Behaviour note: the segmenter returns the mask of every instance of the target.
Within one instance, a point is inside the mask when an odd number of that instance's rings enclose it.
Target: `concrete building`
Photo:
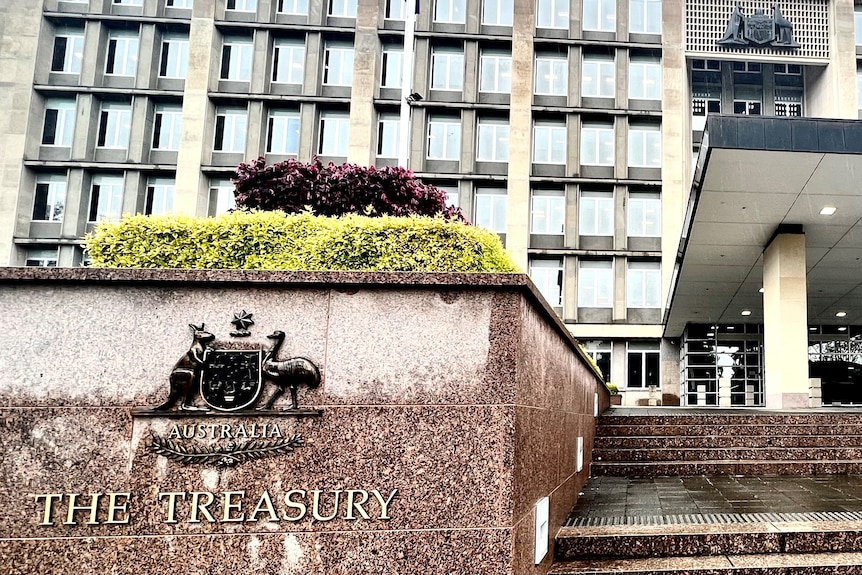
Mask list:
[[[573,333],[597,360],[608,381],[624,389],[626,403],[765,405],[763,287],[739,314],[730,306],[699,309],[712,295],[688,293],[690,282],[736,265],[705,241],[698,253],[686,252],[694,168],[708,114],[857,119],[857,44],[854,20],[862,11],[852,0],[784,0],[778,9],[762,0],[717,0],[423,0],[416,18],[414,64],[410,113],[409,168],[446,191],[474,222],[497,232]],[[291,157],[385,165],[397,163],[405,26],[404,2],[393,0],[39,0],[0,3],[0,169],[0,265],[82,265],[81,239],[94,222],[134,212],[212,215],[230,208],[232,169],[241,161],[263,155],[271,162]],[[855,312],[841,320],[810,313],[814,361],[862,357]],[[749,215],[771,201],[770,196],[744,196],[739,187],[726,189],[721,204],[752,200]],[[755,193],[762,165],[740,162],[719,168],[736,173],[745,165],[745,181]],[[714,228],[714,238],[745,237],[746,218],[742,226]],[[752,237],[749,252],[761,267],[767,244]],[[768,19],[771,32],[750,44],[744,30],[755,31]],[[701,269],[680,267],[683,254],[700,262]],[[724,288],[739,291],[750,273]]]

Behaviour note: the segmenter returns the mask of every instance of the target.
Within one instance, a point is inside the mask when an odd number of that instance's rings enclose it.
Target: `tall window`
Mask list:
[[[629,192],[627,235],[633,237],[661,237],[661,201],[659,192]]]
[[[271,110],[268,119],[267,146],[267,153],[286,155],[297,155],[299,151],[300,127],[300,115],[298,110]]]
[[[563,282],[564,274],[563,261],[560,259],[531,259],[529,266],[529,274],[532,280],[544,297],[552,307],[563,307]]]
[[[613,56],[605,54],[593,54],[589,53],[584,55],[583,59],[582,78],[582,95],[585,97],[594,97],[613,98],[615,95],[615,64]]]
[[[482,50],[480,57],[480,79],[479,90],[483,92],[502,93],[511,93],[511,53],[502,51],[490,50]]]
[[[628,364],[627,387],[632,388],[646,388],[652,386],[660,387],[660,342],[645,341],[647,342],[628,342],[627,360]]]
[[[464,63],[464,57],[463,48],[441,47],[432,47],[431,66],[431,89],[459,91],[463,89]]]
[[[148,181],[144,212],[146,215],[163,214],[170,212],[173,208],[173,204],[175,185],[175,178],[154,178],[150,177]]]
[[[308,14],[308,0],[278,0],[277,7],[277,12],[279,13],[297,15],[304,15]]]
[[[238,108],[223,106],[219,106],[216,113],[216,117],[214,151],[236,153],[244,153],[245,151],[247,124],[247,109],[242,107]]]
[[[446,206],[459,207],[460,203],[460,192],[457,184],[442,184],[438,183],[434,186],[446,194]]]
[[[164,150],[177,151],[180,147],[182,123],[182,106],[178,104],[158,104],[155,108],[153,128],[153,133],[152,148],[155,150]]]
[[[531,199],[531,234],[560,235],[565,233],[565,194],[563,190],[534,190]]]
[[[220,75],[221,80],[246,82],[250,80],[251,75],[253,52],[253,43],[251,39],[247,37],[225,36],[223,41],[222,56]]]
[[[661,100],[661,68],[660,59],[656,57],[638,56],[632,56],[630,61],[629,80],[629,98],[636,99],[640,99]]]
[[[95,175],[92,179],[92,183],[88,222],[96,222],[106,220],[117,220],[121,215],[122,210],[123,188],[123,176]]]
[[[165,0],[165,6],[169,8],[188,9],[193,9],[193,0]]]
[[[41,174],[37,176],[32,221],[62,221],[65,207],[67,186],[67,175],[63,172],[53,174]]]
[[[579,264],[578,283],[578,307],[601,308],[613,308],[613,262],[609,260],[581,260]]]
[[[385,19],[392,20],[405,20],[405,13],[406,4],[405,0],[386,0]]]
[[[108,48],[106,60],[105,74],[109,75],[124,76],[136,76],[137,71],[139,44],[138,31],[114,30],[110,30],[108,36]]]
[[[329,16],[336,17],[355,18],[357,14],[358,0],[329,0]]]
[[[97,142],[97,146],[103,148],[125,149],[128,147],[131,123],[131,105],[126,103],[112,102],[104,102],[101,104],[99,128]]]
[[[496,26],[512,26],[514,13],[514,0],[483,0],[482,5],[482,24]]]
[[[855,45],[862,45],[862,5],[856,4],[854,6],[854,17],[855,39]]]
[[[603,380],[607,383],[611,381],[611,367],[612,345],[611,341],[597,340],[588,340],[582,342],[586,353],[592,357],[602,374]]]
[[[629,261],[627,272],[627,306],[631,308],[657,308],[661,306],[660,295],[661,277],[660,262]]]
[[[381,158],[397,158],[399,147],[399,134],[400,118],[398,114],[391,113],[389,114],[380,114],[378,120],[377,156]]]
[[[334,86],[351,86],[353,81],[354,53],[353,43],[328,41],[325,43],[323,84]]]
[[[210,183],[210,215],[216,215],[224,213],[236,208],[235,194],[234,193],[235,187],[228,179],[213,179]]]
[[[481,118],[478,120],[477,139],[477,154],[476,158],[478,161],[501,162],[507,162],[509,158],[509,125],[508,120],[492,118]]]
[[[84,46],[84,29],[81,27],[68,27],[66,28],[58,28],[55,33],[51,68],[51,72],[62,73],[76,74],[80,73]]]
[[[226,5],[226,9],[230,11],[247,12],[256,12],[257,8],[257,0],[227,0]]]
[[[435,0],[434,17],[434,22],[447,23],[453,23],[462,24],[466,22],[466,0]]]
[[[50,98],[45,100],[45,113],[41,145],[48,146],[71,147],[76,113],[76,99],[72,98]]]
[[[569,29],[569,0],[537,0],[537,12],[536,25],[539,28],[564,29]]]
[[[655,34],[661,34],[662,29],[661,25],[662,13],[661,0],[630,0],[629,5],[629,30],[634,33]]]
[[[583,5],[583,29],[588,30],[614,32],[616,28],[616,0],[584,0]]]
[[[533,128],[533,163],[556,164],[566,164],[566,146],[567,142],[565,121],[535,121]]]
[[[427,159],[432,160],[445,160],[456,161],[460,159],[461,130],[461,122],[459,117],[445,116],[430,116],[428,122],[428,136]]]
[[[159,76],[167,78],[185,78],[187,70],[189,54],[189,40],[187,34],[166,34],[162,40]]]
[[[633,124],[629,126],[628,149],[628,165],[631,167],[661,167],[661,131],[660,126],[652,124]]]
[[[381,87],[386,88],[401,88],[402,82],[402,69],[403,45],[388,44],[384,44],[382,50]]]
[[[579,235],[586,236],[612,236],[614,232],[614,204],[612,192],[590,191],[581,191],[579,214]]]
[[[535,64],[535,76],[534,91],[536,95],[545,95],[566,96],[568,89],[568,61],[565,56],[537,53]]]
[[[614,130],[612,124],[598,123],[583,123],[581,130],[581,154],[580,163],[583,165],[593,165],[614,166]]]
[[[498,233],[506,233],[507,198],[505,189],[489,188],[477,188],[475,196],[475,212],[474,223],[479,226]]]
[[[305,57],[305,45],[303,40],[291,38],[279,38],[274,41],[273,56],[273,72],[272,81],[276,83],[299,84],[303,84]]]
[[[347,156],[348,143],[349,137],[349,114],[341,112],[322,112],[320,116],[320,137],[319,154],[326,156]]]
[[[143,6],[143,0],[113,0],[113,4],[117,5],[134,6]]]

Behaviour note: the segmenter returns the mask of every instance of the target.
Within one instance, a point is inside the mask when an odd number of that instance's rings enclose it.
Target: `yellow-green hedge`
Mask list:
[[[307,214],[287,215],[280,212],[236,212],[212,218],[196,218],[180,216],[131,216],[113,224],[101,224],[85,239],[92,267],[296,270],[340,270],[458,272],[510,272],[518,270],[496,234],[478,227],[426,217],[370,217],[350,215],[339,218],[329,218]]]

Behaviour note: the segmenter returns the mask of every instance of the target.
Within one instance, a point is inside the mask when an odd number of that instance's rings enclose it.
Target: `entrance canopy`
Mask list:
[[[773,118],[742,116],[711,116],[707,122],[688,205],[665,318],[665,336],[680,337],[687,323],[763,323],[763,252],[778,232],[805,233],[808,323],[862,325],[862,121],[797,118]],[[836,317],[837,312],[846,312],[846,317]]]

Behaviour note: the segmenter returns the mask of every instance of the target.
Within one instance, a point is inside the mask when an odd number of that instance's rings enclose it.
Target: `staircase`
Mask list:
[[[554,574],[707,575],[862,574],[862,475],[862,443],[862,412],[828,410],[789,414],[769,411],[637,410],[611,411],[600,418],[594,445],[591,479],[567,523],[556,536]]]

